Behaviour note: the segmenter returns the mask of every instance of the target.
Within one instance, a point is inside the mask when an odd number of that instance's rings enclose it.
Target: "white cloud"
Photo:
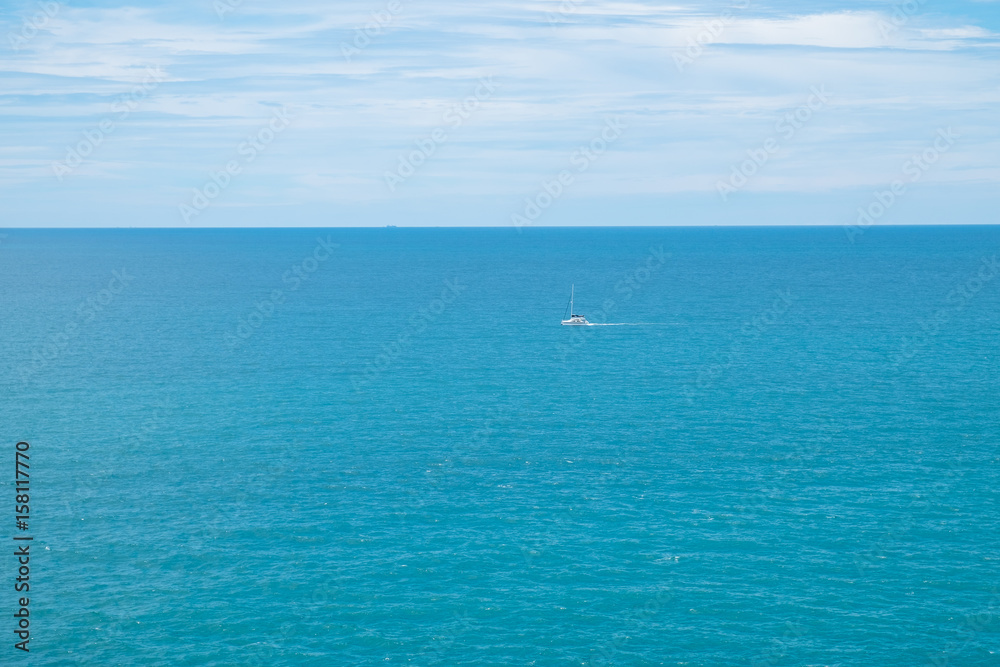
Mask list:
[[[0,116],[20,147],[4,152],[0,183],[51,186],[49,163],[106,113],[112,100],[142,79],[146,66],[161,66],[169,76],[74,177],[96,188],[125,177],[148,188],[153,199],[199,184],[278,103],[301,110],[294,128],[229,193],[231,207],[244,205],[238,193],[252,190],[253,202],[376,200],[387,196],[381,176],[414,141],[441,124],[442,112],[471,91],[480,75],[495,74],[501,89],[398,196],[507,195],[531,188],[558,168],[607,116],[626,115],[634,125],[621,144],[582,181],[581,193],[608,195],[707,191],[735,159],[773,133],[774,117],[800,105],[812,84],[827,84],[835,100],[747,190],[808,191],[882,182],[895,163],[882,164],[867,156],[895,156],[900,146],[944,122],[974,126],[968,148],[948,155],[954,164],[934,173],[936,179],[995,179],[996,128],[985,117],[1000,101],[1000,69],[984,41],[996,36],[964,19],[914,17],[896,30],[884,31],[885,12],[844,12],[762,17],[741,9],[709,41],[694,67],[678,73],[671,56],[697,36],[714,17],[696,7],[584,2],[549,23],[560,2],[485,0],[481,6],[405,0],[397,20],[349,63],[339,48],[381,3],[350,3],[346,8],[300,3],[291,8],[246,2],[220,22],[207,2],[202,13],[163,13],[150,9],[66,9],[18,55],[0,55]]]

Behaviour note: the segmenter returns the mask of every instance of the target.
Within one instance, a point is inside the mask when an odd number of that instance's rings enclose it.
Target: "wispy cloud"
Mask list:
[[[401,0],[393,19],[360,54],[345,60],[339,47],[382,8],[379,2],[318,3],[305,0],[281,6],[242,2],[220,19],[210,2],[111,8],[64,6],[19,50],[0,51],[0,115],[2,204],[8,216],[31,216],[41,224],[83,215],[87,224],[106,218],[108,201],[128,216],[144,210],[144,220],[165,220],[247,134],[278,107],[295,109],[296,123],[196,224],[236,224],[251,208],[305,206],[308,211],[367,208],[370,224],[384,224],[406,202],[477,201],[497,211],[482,214],[482,224],[504,224],[505,215],[608,117],[625,117],[631,130],[569,198],[665,197],[713,192],[720,171],[772,134],[775,119],[801,103],[801,91],[823,84],[836,93],[829,109],[778,151],[744,193],[816,193],[880,185],[909,148],[923,139],[928,128],[951,124],[971,138],[928,177],[940,184],[995,188],[1000,134],[990,114],[1000,101],[999,39],[988,16],[917,13],[887,31],[891,7],[832,12],[799,3],[790,9],[631,2],[562,2],[555,0],[487,0],[474,6]],[[389,193],[382,182],[385,168],[441,123],[442,114],[485,75],[503,79],[504,86],[404,189]],[[117,98],[140,81],[148,68],[160,68],[165,78],[66,183],[53,182],[51,167],[87,128],[106,116]],[[700,45],[696,63],[678,72],[672,57],[694,41]],[[725,16],[724,27],[701,39],[706,24]],[[0,29],[17,30],[25,14],[13,14]]]

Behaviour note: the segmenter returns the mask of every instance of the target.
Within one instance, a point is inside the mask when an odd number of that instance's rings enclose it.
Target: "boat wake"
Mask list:
[[[669,325],[672,323],[594,323],[590,322],[582,315],[574,313],[575,285],[571,285],[571,295],[567,310],[568,319],[561,320],[561,325],[572,326],[646,326]]]

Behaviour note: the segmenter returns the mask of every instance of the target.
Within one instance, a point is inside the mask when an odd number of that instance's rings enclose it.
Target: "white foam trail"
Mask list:
[[[588,323],[587,327],[588,326],[654,326],[659,325],[668,326],[672,323]]]

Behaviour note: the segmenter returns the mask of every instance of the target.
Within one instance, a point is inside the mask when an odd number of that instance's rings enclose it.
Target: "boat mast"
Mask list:
[[[571,318],[575,315],[574,310],[573,300],[574,296],[575,285],[571,285],[571,301],[570,316]]]

